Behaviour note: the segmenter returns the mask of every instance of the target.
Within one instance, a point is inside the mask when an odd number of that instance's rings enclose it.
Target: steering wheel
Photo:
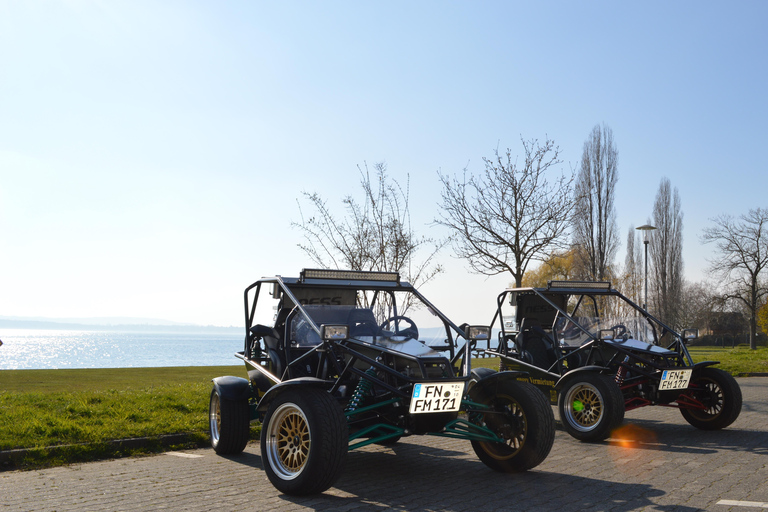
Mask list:
[[[397,315],[389,318],[382,323],[380,329],[389,331],[388,327],[392,322],[394,325],[393,335],[398,336],[404,336],[415,339],[418,339],[419,335],[417,325],[409,318],[401,315]],[[400,322],[405,322],[409,325],[404,328],[400,328]]]
[[[621,324],[617,324],[611,328],[615,332],[614,336],[617,338],[630,339],[631,335],[625,325]]]

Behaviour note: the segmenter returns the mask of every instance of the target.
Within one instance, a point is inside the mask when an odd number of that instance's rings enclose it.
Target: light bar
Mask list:
[[[548,289],[552,290],[561,289],[587,289],[605,291],[611,291],[611,282],[605,281],[598,282],[590,281],[548,281]]]
[[[312,279],[352,280],[370,281],[399,282],[400,278],[399,273],[395,272],[361,271],[323,269],[304,269],[301,273],[301,280]]]

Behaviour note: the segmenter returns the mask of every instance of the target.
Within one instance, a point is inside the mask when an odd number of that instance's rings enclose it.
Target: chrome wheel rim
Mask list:
[[[603,397],[597,388],[587,382],[571,387],[565,398],[566,407],[564,408],[565,420],[576,430],[580,432],[588,432],[594,430],[599,424],[605,413]]]
[[[209,416],[210,432],[213,444],[218,443],[220,437],[221,417],[220,399],[219,398],[218,393],[213,393],[211,399],[209,410]]]
[[[303,411],[296,405],[292,403],[285,403],[276,409],[271,418],[268,427],[266,445],[266,456],[271,467],[280,479],[287,480],[295,479],[303,470],[310,455],[311,433],[308,421]]]

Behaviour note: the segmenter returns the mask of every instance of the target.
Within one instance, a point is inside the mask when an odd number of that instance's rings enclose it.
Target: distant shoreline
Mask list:
[[[95,331],[124,332],[152,332],[175,333],[239,333],[243,331],[243,327],[233,327],[186,325],[177,324],[171,325],[143,324],[88,324],[46,321],[22,320],[0,319],[0,329],[56,330]]]

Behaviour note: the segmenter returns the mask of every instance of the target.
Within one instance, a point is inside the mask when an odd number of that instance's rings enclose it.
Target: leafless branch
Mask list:
[[[483,158],[484,168],[480,176],[469,175],[467,168],[460,179],[438,174],[443,185],[439,217],[434,221],[453,230],[452,242],[456,255],[467,260],[472,271],[486,275],[495,275],[508,272],[515,278],[516,285],[520,284],[529,263],[533,260],[543,260],[548,256],[547,251],[565,248],[565,236],[569,227],[568,218],[572,209],[571,186],[573,178],[562,175],[550,182],[548,176],[560,162],[559,149],[549,138],[540,144],[537,140],[526,141],[521,138],[524,151],[524,161],[521,166],[514,160],[510,148],[503,154],[496,150],[493,158]]]

